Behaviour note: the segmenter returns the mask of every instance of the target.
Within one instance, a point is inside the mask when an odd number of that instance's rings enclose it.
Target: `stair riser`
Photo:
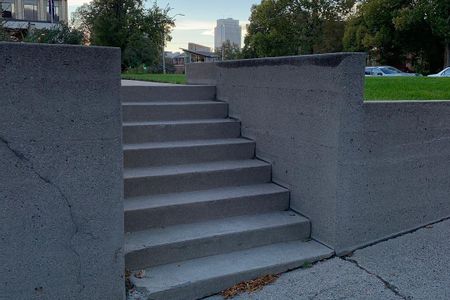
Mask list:
[[[212,201],[184,204],[147,209],[129,211],[125,211],[125,232],[131,232],[138,231],[156,227],[160,227],[193,222],[199,222],[221,218],[270,212],[275,211],[283,211],[289,209],[289,192],[276,193],[263,195],[232,198]]]
[[[124,150],[124,164],[125,168],[134,168],[154,166],[174,165],[181,164],[188,164],[206,162],[232,160],[241,160],[253,158],[255,151],[255,145],[252,141],[247,143],[231,144],[208,145],[185,147],[179,147],[163,148],[128,150]]]
[[[226,103],[217,102],[217,104],[200,104],[172,105],[127,105],[123,105],[123,122],[130,122],[153,121],[170,120],[182,120],[203,119],[226,118],[228,115],[228,108]]]
[[[176,300],[194,300],[213,295],[219,292],[234,286],[239,283],[261,277],[261,276],[277,274],[283,273],[300,267],[306,264],[330,257],[332,255],[325,255],[327,256],[316,257],[312,257],[309,259],[305,259],[293,261],[286,263],[278,264],[268,267],[262,267],[258,269],[254,269],[239,273],[212,278],[202,281],[192,282],[188,285],[172,287],[171,289],[159,292],[151,292],[147,294],[147,299],[158,300],[163,300],[167,299]]]
[[[135,102],[168,101],[188,101],[211,100],[215,100],[216,90],[215,86],[154,86],[156,87],[148,86],[121,86],[121,102]]]
[[[186,260],[231,252],[274,243],[305,239],[309,239],[310,229],[309,222],[302,222],[284,226],[242,232],[201,239],[184,241],[182,242],[169,244],[146,248],[141,250],[128,253],[125,256],[126,267],[131,270],[135,270]]]
[[[240,136],[240,122],[226,122],[222,123],[200,124],[152,125],[123,126],[123,142],[126,144],[152,142],[160,142],[175,141],[190,140],[232,138],[236,138]]]
[[[271,179],[271,165],[239,169],[212,171],[162,176],[155,176],[132,178],[126,178],[124,183],[125,193],[125,198],[149,195],[173,193],[210,189],[228,186],[238,186],[261,183],[268,183]]]

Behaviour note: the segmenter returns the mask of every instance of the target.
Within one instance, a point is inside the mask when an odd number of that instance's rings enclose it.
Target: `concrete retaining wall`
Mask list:
[[[334,54],[234,61],[211,64],[187,65],[188,82],[197,84],[216,82],[218,99],[230,103],[230,114],[242,121],[243,135],[257,141],[257,156],[272,163],[274,181],[291,189],[291,208],[309,217],[312,222],[312,237],[334,248],[337,253],[344,253],[358,247],[416,227],[450,215],[450,172],[448,168],[450,160],[450,119],[449,114],[450,102],[416,103],[363,103],[363,92],[365,55],[358,53]],[[200,68],[205,68],[209,78],[205,81]]]
[[[109,48],[0,43],[0,218],[1,222],[0,237],[1,244],[0,259],[0,299],[124,299],[122,152],[121,141],[121,107],[119,98],[120,80],[120,50]]]

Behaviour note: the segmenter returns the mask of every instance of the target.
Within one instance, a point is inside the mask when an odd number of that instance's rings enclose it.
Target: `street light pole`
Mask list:
[[[163,31],[163,36],[162,53],[162,59],[163,65],[162,63],[163,69],[163,74],[166,74],[166,70],[165,55],[165,35]]]
[[[165,53],[165,33],[163,30],[162,37],[162,62],[163,74],[166,74],[166,70]],[[180,16],[186,16],[183,14],[177,14],[173,16],[172,19],[175,20],[175,17]]]

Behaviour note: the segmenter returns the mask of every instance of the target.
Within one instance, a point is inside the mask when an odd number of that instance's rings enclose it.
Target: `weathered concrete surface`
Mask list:
[[[242,135],[256,141],[256,156],[273,163],[273,180],[291,190],[291,208],[309,217],[312,223],[312,237],[328,245],[341,254],[371,243],[450,216],[450,174],[448,168],[450,158],[450,101],[430,102],[363,103],[363,90],[365,55],[357,53],[334,54],[221,62],[215,64],[215,75],[210,64],[188,65],[188,82],[201,83],[206,75],[217,81],[217,99],[230,103],[230,115],[242,121]],[[205,68],[205,76],[201,75],[201,67]]]
[[[374,276],[370,275],[351,263],[339,258],[335,258],[330,260],[318,263],[311,268],[307,269],[300,269],[284,274],[274,283],[265,287],[260,291],[253,293],[244,293],[232,299],[239,300],[249,299],[268,300],[286,300],[290,299],[294,300],[327,299],[346,299],[377,300],[382,299],[397,300],[402,298],[396,295]],[[222,300],[223,296],[215,296],[206,299],[209,300]]]
[[[340,134],[340,140],[337,194],[339,199],[338,213],[340,217],[339,232],[336,249],[338,253],[387,237],[416,228],[441,219],[450,216],[450,101],[442,102],[395,102],[365,103],[361,106],[352,107],[342,120]]]
[[[401,236],[355,252],[353,256],[349,258],[354,261],[361,267],[385,281],[405,299],[450,299],[450,219],[421,229],[415,232]]]
[[[120,50],[109,48],[0,43],[0,108],[0,217],[1,221],[0,238],[0,299],[124,299],[122,150],[121,143],[121,108],[119,96],[120,80]]]
[[[217,98],[230,104],[230,115],[242,121],[242,135],[256,141],[256,152],[257,156],[272,163],[274,181],[290,189],[291,193],[291,208],[300,212],[312,220],[312,236],[330,246],[335,247],[338,241],[337,196],[337,166],[339,146],[339,135],[342,107],[361,102],[363,81],[364,54],[343,54],[318,55],[223,62],[217,64]]]
[[[336,258],[318,263],[309,269],[300,269],[284,274],[274,283],[253,294],[243,294],[233,299],[257,299],[261,300],[276,299],[405,299],[450,299],[450,275],[448,271],[450,267],[450,219],[421,229],[414,232],[397,237],[357,251],[351,257]],[[206,299],[211,300],[220,300],[222,296],[215,296]]]
[[[186,75],[188,84],[198,84],[217,85],[217,68],[216,63],[212,62],[210,63],[191,63],[186,65]]]

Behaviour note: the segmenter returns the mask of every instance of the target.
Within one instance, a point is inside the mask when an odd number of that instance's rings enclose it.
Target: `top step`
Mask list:
[[[179,85],[175,85],[171,86],[121,86],[121,98],[122,102],[151,102],[156,101],[160,102],[183,101],[192,101],[215,100],[216,96],[216,87],[214,86]]]

